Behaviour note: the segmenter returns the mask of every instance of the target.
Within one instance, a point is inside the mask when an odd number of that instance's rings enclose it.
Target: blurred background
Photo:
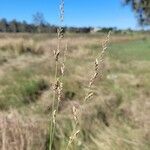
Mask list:
[[[28,1],[24,0],[1,0],[0,11],[0,150],[49,150],[49,140],[50,136],[49,125],[51,118],[53,89],[53,85],[55,80],[55,59],[54,52],[58,47],[58,29],[61,25],[63,37],[60,43],[60,49],[61,53],[58,68],[58,76],[61,71],[60,66],[62,65],[64,52],[66,52],[65,57],[65,74],[62,79],[63,83],[63,90],[56,120],[56,131],[54,137],[53,150],[66,150],[66,146],[72,133],[76,128],[71,108],[76,107],[80,132],[73,142],[69,147],[70,150],[150,150],[150,120],[149,118],[150,112],[150,0],[64,0],[64,21],[60,22],[60,0],[32,0]],[[102,43],[107,43],[105,54],[103,60],[99,60],[100,66],[100,76],[97,77],[91,88],[93,96],[84,103],[84,99],[89,89],[88,84],[94,72],[95,59],[100,57],[103,49]],[[111,30],[111,36],[107,36]]]
[[[116,32],[121,32],[121,30],[125,30],[126,32],[131,30],[136,31],[149,29],[148,25],[149,23],[149,1],[141,1],[141,2],[129,0],[118,0],[102,1],[96,0],[93,2],[91,1],[87,2],[86,0],[78,1],[73,1],[65,0],[65,19],[63,25],[67,31],[74,32],[90,32],[94,30],[113,30]],[[45,0],[44,3],[40,0],[24,1],[13,0],[11,3],[9,0],[1,0],[2,5],[0,7],[1,12],[0,13],[0,32],[33,32],[31,33],[39,32],[43,32],[48,33],[56,32],[56,27],[60,24],[59,17],[59,9],[58,5],[60,0]],[[81,31],[85,29],[87,31]]]

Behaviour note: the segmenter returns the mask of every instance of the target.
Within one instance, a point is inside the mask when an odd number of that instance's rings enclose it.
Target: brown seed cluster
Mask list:
[[[94,73],[91,78],[88,86],[89,91],[88,92],[84,100],[85,101],[89,99],[93,96],[94,93],[93,93],[92,89],[91,89],[97,77],[99,76],[100,78],[101,79],[103,75],[104,65],[104,58],[106,51],[107,50],[110,38],[110,36],[111,32],[109,32],[105,40],[104,41],[103,43],[102,41],[102,50],[99,57],[95,59],[95,64]]]

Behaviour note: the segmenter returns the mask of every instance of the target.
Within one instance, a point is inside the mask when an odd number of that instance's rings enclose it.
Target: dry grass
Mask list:
[[[3,150],[27,150],[34,149],[43,150],[45,149],[46,141],[46,132],[47,126],[45,126],[44,122],[45,121],[39,118],[38,119],[38,120],[35,118],[28,119],[30,118],[24,118],[21,116],[15,111],[11,111],[8,113],[1,113],[0,116],[0,149]]]
[[[35,43],[32,39],[30,40],[25,40],[21,38],[14,39],[10,38],[8,39],[0,39],[0,49],[3,51],[10,51],[11,53],[20,54],[28,53],[35,54],[42,54],[43,52],[43,51],[42,47],[36,44]]]
[[[96,78],[95,83],[92,88],[93,92],[93,99],[88,101],[83,106],[82,104],[88,85],[90,77],[93,74],[94,62],[99,53],[100,44],[102,37],[101,35],[91,35],[87,36],[83,35],[67,35],[66,39],[68,40],[68,49],[66,63],[65,75],[63,79],[64,86],[63,91],[62,100],[59,107],[59,113],[56,120],[57,122],[53,148],[57,150],[64,150],[68,142],[70,136],[75,126],[76,109],[81,106],[83,111],[82,118],[79,120],[80,124],[80,132],[75,140],[69,148],[73,150],[78,150],[82,149],[89,150],[94,150],[101,149],[112,150],[112,146],[116,150],[124,149],[139,150],[149,150],[150,133],[149,124],[149,91],[150,84],[149,68],[150,64],[147,53],[147,48],[149,45],[149,41],[142,41],[140,36],[136,37],[118,36],[113,35],[111,39],[115,44],[108,48],[107,56],[104,62],[105,71],[103,78]],[[47,148],[49,116],[50,109],[48,106],[52,106],[52,101],[51,97],[53,92],[52,88],[52,84],[54,80],[54,64],[53,51],[57,45],[56,38],[50,37],[45,37],[45,35],[32,35],[25,35],[25,38],[21,35],[10,35],[9,37],[12,44],[17,42],[20,38],[19,42],[23,41],[29,45],[31,41],[43,49],[43,53],[39,55],[27,54],[23,53],[12,58],[12,53],[8,50],[0,50],[0,53],[8,59],[0,65],[0,97],[3,96],[2,90],[11,86],[11,90],[21,86],[24,87],[24,83],[29,84],[25,81],[30,81],[34,79],[43,79],[50,82],[49,89],[42,90],[41,94],[35,102],[19,107],[15,107],[11,105],[11,101],[8,102],[9,109],[5,112],[1,110],[0,121],[1,119],[0,130],[0,149],[10,150],[17,149],[28,149],[26,150],[39,149],[43,150]],[[10,95],[17,98],[16,105],[20,100],[20,92],[16,93],[7,91],[6,95]],[[133,58],[128,60],[128,56],[133,56],[134,49],[139,52],[139,56],[136,52],[136,59]],[[8,37],[3,35],[0,41],[6,42]],[[62,40],[62,48],[65,49],[65,40]],[[75,109],[73,110],[74,116],[72,114],[72,109],[75,105]],[[39,37],[44,40],[39,41]],[[14,48],[18,44],[14,44]],[[142,52],[142,60],[141,57],[141,50]],[[138,38],[139,42],[135,39]],[[140,43],[141,47],[137,44]],[[116,57],[112,56],[113,53]]]

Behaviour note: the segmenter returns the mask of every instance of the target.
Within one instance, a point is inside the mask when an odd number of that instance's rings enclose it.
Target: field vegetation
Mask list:
[[[150,110],[150,103],[149,99],[150,95],[150,38],[148,34],[135,33],[122,35],[112,33],[104,62],[104,67],[103,78],[97,78],[93,88],[94,94],[92,99],[83,104],[84,99],[90,77],[93,73],[95,57],[101,52],[101,44],[106,36],[104,33],[75,34],[67,33],[65,39],[63,39],[61,48],[65,50],[65,43],[68,42],[68,48],[66,56],[66,68],[65,75],[63,79],[64,86],[62,100],[59,107],[59,111],[54,139],[53,149],[58,150],[65,150],[71,133],[74,128],[74,120],[72,116],[72,106],[82,107],[83,113],[79,121],[81,128],[78,136],[68,149],[72,150],[150,150],[150,122],[149,118]],[[55,62],[53,52],[57,45],[57,34],[32,34],[20,33],[16,34],[2,33],[0,35],[0,149],[5,150],[48,150],[49,140],[49,120],[52,107],[52,99],[54,75],[55,70],[54,65]]]

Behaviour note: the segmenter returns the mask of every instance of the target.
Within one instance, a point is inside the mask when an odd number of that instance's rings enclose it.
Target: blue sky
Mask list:
[[[122,0],[65,0],[65,18],[64,25],[75,26],[92,26],[99,27],[97,26],[104,27],[115,27],[115,26],[119,28],[129,28],[137,29],[138,27],[137,21],[134,14],[129,6],[123,7],[121,3]],[[4,17],[9,20],[15,19],[20,20],[20,21],[25,20],[29,22],[32,22],[32,16],[37,12],[41,12],[44,14],[45,18],[49,23],[54,24],[58,24],[59,22],[58,13],[59,15],[59,4],[60,0],[0,0],[1,1],[0,8],[0,18]]]

